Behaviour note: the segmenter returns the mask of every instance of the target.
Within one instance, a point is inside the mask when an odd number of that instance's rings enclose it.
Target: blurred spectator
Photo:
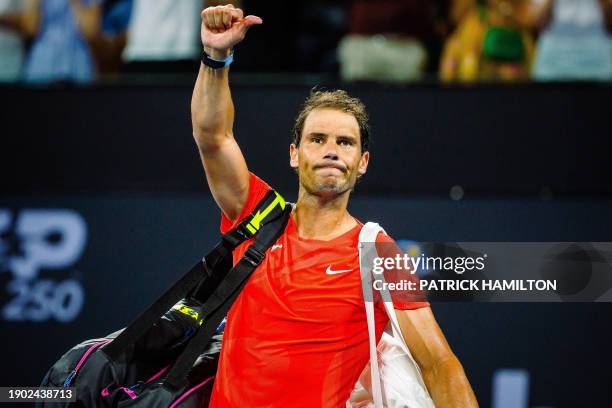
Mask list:
[[[30,27],[30,32],[34,37],[33,43],[27,59],[25,70],[25,80],[31,82],[44,82],[63,81],[88,82],[95,79],[95,65],[87,42],[99,36],[101,21],[101,4],[103,0],[30,0],[26,12],[30,21],[35,21]]]
[[[196,72],[197,62],[201,53],[200,31],[201,21],[200,14],[204,6],[203,0],[134,0],[130,25],[128,31],[127,45],[123,53],[123,58],[126,63],[126,71],[133,72]]]
[[[608,33],[612,33],[612,0],[599,0],[602,9],[604,21]]]
[[[106,0],[103,5],[102,18],[102,27],[100,35],[90,42],[97,64],[98,71],[101,76],[119,75],[123,65],[122,54],[127,42],[127,31],[129,26],[133,4],[133,0]]]
[[[506,80],[524,80],[529,79],[534,50],[535,34],[550,9],[551,0],[482,0],[472,6],[464,15],[456,30],[448,39],[445,45],[441,60],[440,77],[445,81]]]
[[[24,18],[23,9],[25,5],[23,0],[0,0],[0,82],[6,82],[15,81],[20,78],[24,57],[24,47],[22,35],[24,30]]]
[[[428,55],[433,56],[438,53],[435,44],[439,42],[446,28],[449,5],[449,0],[385,0],[373,2],[368,0],[356,0],[351,3],[349,14],[349,33],[341,42],[338,49],[342,80],[370,80],[399,82],[419,79],[425,70],[428,62]]]
[[[537,46],[537,54],[533,71],[534,79],[541,80],[612,80],[612,40],[605,30],[605,16],[610,17],[609,9],[612,2],[608,0],[556,0],[551,24],[542,35]]]

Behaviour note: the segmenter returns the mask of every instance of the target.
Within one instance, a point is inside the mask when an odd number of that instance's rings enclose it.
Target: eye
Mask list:
[[[322,138],[317,136],[315,136],[311,138],[311,141],[314,143],[318,144],[322,142]]]
[[[340,139],[342,140],[339,140],[338,144],[342,146],[351,146],[355,143],[353,141],[345,139]]]

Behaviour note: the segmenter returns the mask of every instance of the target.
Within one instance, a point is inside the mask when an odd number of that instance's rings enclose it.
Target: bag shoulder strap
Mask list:
[[[381,385],[377,354],[374,307],[372,284],[372,275],[369,265],[373,265],[373,261],[372,257],[376,256],[375,245],[366,245],[369,243],[375,243],[377,235],[382,229],[377,223],[368,222],[362,228],[359,235],[359,259],[363,296],[365,304],[369,342],[371,384],[374,403],[376,408],[383,408],[383,402]]]
[[[227,258],[231,256],[233,250],[240,244],[256,235],[264,225],[268,224],[277,219],[287,216],[285,212],[288,207],[283,197],[274,190],[270,190],[257,205],[254,211],[234,228],[223,235],[220,242],[167,290],[131,323],[126,328],[117,338],[105,346],[102,350],[112,361],[117,361],[124,352],[138,341],[153,325],[158,319],[180,300],[197,287],[202,286],[206,280],[213,286],[221,281],[231,266],[225,267]]]
[[[368,331],[370,355],[370,369],[373,399],[376,408],[381,408],[384,406],[383,401],[383,393],[380,372],[378,364],[375,324],[372,278],[372,273],[371,268],[373,264],[373,258],[377,256],[376,247],[375,243],[379,232],[386,234],[383,228],[377,223],[369,222],[364,225],[359,236],[359,250],[360,268],[362,280],[362,288],[366,310],[366,315],[368,327]],[[407,355],[414,366],[418,375],[416,379],[425,391],[427,391],[419,366],[414,359],[407,346],[401,331],[390,294],[388,290],[380,290],[385,309],[388,315],[394,337],[400,339],[400,344],[403,352]],[[384,280],[384,274],[381,274],[379,278]]]
[[[269,190],[252,212],[246,217],[234,228],[223,235],[221,240],[213,250],[202,259],[201,266],[207,265],[206,271],[209,279],[202,279],[199,284],[188,294],[203,304],[209,298],[231,268],[233,261],[231,254],[237,246],[259,234],[261,228],[282,216],[288,204],[280,194],[274,190]],[[261,247],[258,254],[254,249],[249,251],[244,255],[255,259],[263,258],[263,254],[268,249]]]
[[[282,207],[282,211],[279,216],[262,226],[255,240],[247,250],[243,257],[229,272],[203,305],[204,322],[196,334],[189,342],[187,346],[170,369],[164,383],[165,387],[175,390],[180,388],[196,360],[211,339],[220,323],[226,315],[251,275],[263,260],[266,252],[285,230],[291,211],[291,206]]]
[[[281,195],[274,190],[270,190],[266,194],[260,201],[252,212],[246,217],[233,229],[229,231],[222,236],[222,240],[233,246],[232,250],[243,242],[255,236],[259,231],[263,225],[278,217],[285,208],[287,203]]]

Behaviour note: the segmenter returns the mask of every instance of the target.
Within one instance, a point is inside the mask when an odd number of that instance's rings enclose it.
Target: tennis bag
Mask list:
[[[253,211],[235,228],[223,235],[221,241],[188,272],[127,327],[101,338],[84,341],[70,350],[57,361],[44,377],[41,386],[72,388],[76,394],[77,403],[37,403],[38,408],[78,406],[83,407],[197,407],[208,406],[219,355],[225,316],[252,273],[265,257],[265,253],[284,231],[292,209],[277,192],[270,190]],[[233,266],[232,252],[237,246],[251,238],[255,238],[243,257]]]

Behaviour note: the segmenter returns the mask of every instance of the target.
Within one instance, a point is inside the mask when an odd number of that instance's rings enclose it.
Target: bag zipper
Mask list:
[[[150,378],[146,381],[145,380],[145,384],[146,384],[154,380],[163,374],[170,366],[170,364],[162,369],[157,373],[155,374]]]
[[[99,347],[111,341],[109,340],[104,340],[100,342],[95,344],[94,344],[88,348],[84,355],[81,358],[75,367],[66,379],[63,384],[63,388],[68,388],[72,381],[75,376],[90,355]]]
[[[123,391],[132,399],[137,399],[138,395],[133,389],[143,385],[147,384],[152,381],[159,377],[165,372],[167,371],[170,366],[169,364],[144,382],[140,381],[130,387],[119,387],[117,388]],[[111,384],[103,389],[101,392],[101,397],[107,397],[110,395],[109,388],[115,384]]]
[[[195,386],[186,392],[182,395],[175,401],[171,404],[169,408],[174,408],[187,397],[198,389],[202,387],[212,380],[215,376],[211,376],[201,383]]]

